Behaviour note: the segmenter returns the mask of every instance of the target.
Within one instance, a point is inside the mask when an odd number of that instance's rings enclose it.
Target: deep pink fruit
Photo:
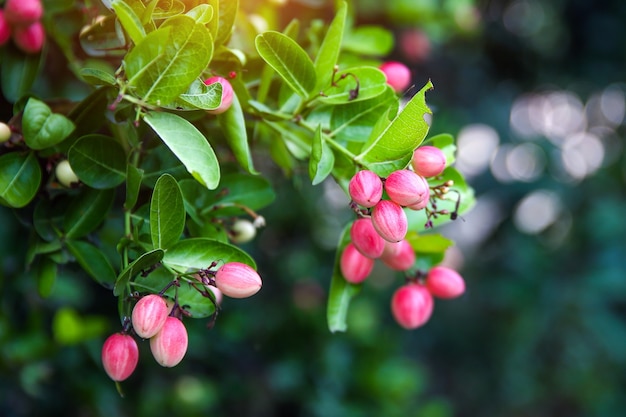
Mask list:
[[[163,326],[168,315],[168,307],[164,298],[155,294],[150,294],[141,298],[135,305],[132,312],[132,323],[135,333],[142,338],[147,339],[155,335]]]
[[[18,26],[29,25],[40,20],[43,14],[43,7],[40,0],[7,0],[5,6],[6,19],[13,25]]]
[[[351,283],[356,284],[363,282],[371,272],[374,265],[374,260],[367,257],[361,254],[352,243],[349,243],[342,253],[340,260],[340,267],[342,274],[346,280]]]
[[[207,79],[203,82],[207,85],[211,85],[218,82],[222,85],[222,92],[221,103],[217,108],[212,110],[208,110],[208,113],[213,114],[219,114],[224,112],[229,109],[232,104],[234,92],[232,86],[228,80],[222,77],[216,76]]]
[[[215,276],[216,287],[226,296],[233,298],[244,298],[249,297],[257,293],[262,288],[262,280],[258,273],[251,267],[245,264],[237,262],[228,262],[218,269]]]
[[[409,86],[411,82],[411,72],[409,68],[404,64],[400,62],[394,61],[389,61],[384,63],[379,67],[381,71],[385,74],[387,82],[396,92],[401,92]]]
[[[180,363],[186,353],[188,345],[188,335],[185,327],[181,320],[172,316],[168,316],[163,326],[157,334],[150,339],[150,348],[154,358],[162,367],[173,367]]]
[[[448,299],[455,298],[461,295],[465,292],[465,282],[458,272],[450,268],[442,266],[436,266],[431,268],[426,277],[426,286],[432,295],[439,298]]]
[[[429,197],[429,188],[424,178],[412,171],[404,169],[392,172],[387,178],[384,184],[385,190],[391,200],[402,206],[410,206],[418,203]]]
[[[414,265],[416,258],[415,251],[407,240],[405,239],[397,243],[385,242],[385,249],[380,258],[384,264],[392,270],[405,271],[409,269]]]
[[[134,371],[138,362],[139,353],[137,344],[133,337],[129,335],[120,333],[115,333],[107,338],[102,346],[101,358],[103,365],[105,371],[110,378],[115,381],[122,381],[128,378]]]
[[[392,314],[399,325],[407,329],[414,329],[423,325],[427,322],[432,314],[434,303],[433,297],[426,287],[420,284],[414,283],[409,283],[399,288],[394,294],[392,298],[391,305]]]
[[[446,164],[446,158],[444,154],[440,149],[433,146],[421,146],[414,151],[412,159],[412,165],[416,173],[424,177],[433,177],[441,174],[445,168]]]
[[[42,49],[45,39],[45,31],[43,25],[38,21],[27,26],[18,26],[14,28],[13,38],[16,45],[23,51],[27,53],[37,53]]]
[[[0,10],[0,46],[1,46],[7,43],[7,42],[10,38],[11,32],[11,28],[3,10]]]
[[[373,226],[381,237],[387,241],[392,242],[398,242],[405,238],[408,229],[408,222],[407,217],[403,210],[399,205],[392,201],[386,200],[381,200],[373,209],[371,215]]]
[[[360,218],[353,223],[350,230],[351,241],[359,252],[365,256],[374,259],[380,257],[384,250],[385,242],[374,228],[372,224],[371,218]]]
[[[372,207],[378,203],[381,200],[383,192],[383,185],[379,176],[373,172],[368,170],[363,170],[356,173],[349,182],[348,188],[350,196],[355,203],[367,208]]]

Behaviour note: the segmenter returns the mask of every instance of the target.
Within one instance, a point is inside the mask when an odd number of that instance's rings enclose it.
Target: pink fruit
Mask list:
[[[203,82],[207,85],[211,85],[215,83],[220,83],[222,87],[222,91],[221,102],[217,108],[212,110],[208,110],[208,113],[213,114],[219,114],[224,112],[229,109],[232,104],[234,92],[232,86],[228,80],[222,77],[216,76],[207,79]]]
[[[385,74],[387,82],[396,92],[401,92],[407,88],[410,85],[412,76],[409,68],[403,63],[395,61],[389,61],[382,64],[379,68]]]
[[[23,51],[27,53],[37,53],[42,49],[45,39],[45,31],[43,25],[38,21],[27,26],[18,26],[14,28],[13,38],[16,45]]]
[[[367,257],[361,254],[352,243],[349,243],[342,253],[340,260],[340,269],[346,281],[355,284],[363,282],[371,272],[374,265],[374,260]]]
[[[399,288],[392,296],[391,307],[392,313],[397,323],[406,329],[414,329],[423,325],[427,322],[432,314],[434,303],[433,297],[425,286],[415,283],[409,283]]]
[[[223,299],[223,295],[221,291],[216,287],[212,286],[208,286],[208,289],[213,293],[215,300],[215,302],[218,306],[221,305]]]
[[[383,191],[383,183],[379,176],[373,172],[368,170],[363,170],[356,173],[349,182],[348,188],[350,196],[355,203],[367,208],[372,207],[378,203],[382,197]]]
[[[409,269],[414,265],[416,258],[415,251],[407,240],[403,240],[397,243],[385,242],[385,249],[381,257],[382,262],[388,267],[393,270],[401,271],[405,271]]]
[[[429,197],[429,190],[428,185],[424,178],[412,171],[404,169],[392,172],[387,178],[384,185],[385,190],[391,200],[402,206],[410,206],[418,203]]]
[[[403,210],[399,205],[392,201],[386,200],[382,200],[373,208],[371,217],[373,226],[380,236],[387,241],[392,242],[398,242],[404,239],[408,230],[408,222],[407,217]]]
[[[444,154],[440,149],[433,146],[421,146],[414,151],[412,159],[412,165],[416,173],[424,177],[433,177],[441,174],[445,168],[446,164],[446,158]]]
[[[380,257],[384,250],[385,242],[375,230],[372,224],[371,218],[360,218],[353,223],[350,230],[351,241],[359,252],[366,257],[374,259]]]
[[[234,298],[244,298],[249,297],[255,294],[261,289],[262,281],[258,273],[251,267],[245,264],[237,262],[230,262],[225,264],[216,272],[215,281],[217,288],[226,296]]]
[[[461,295],[465,292],[465,282],[459,273],[452,269],[442,266],[437,266],[432,268],[427,274],[425,284],[432,295],[436,297],[446,299],[455,298]]]
[[[3,10],[0,10],[0,46],[6,44],[7,42],[10,38],[11,32],[11,28]]]
[[[180,363],[186,353],[188,346],[188,335],[185,327],[181,320],[172,316],[168,316],[163,326],[157,334],[150,339],[150,348],[154,358],[162,367],[173,367]]]
[[[43,14],[43,7],[40,0],[7,0],[5,6],[5,11],[7,19],[12,25],[16,26],[29,25],[40,20]]]
[[[129,335],[120,333],[115,333],[107,338],[104,343],[102,348],[101,357],[104,369],[108,376],[114,381],[122,381],[128,378],[134,371],[138,362],[139,353],[137,344],[133,337]]]
[[[132,323],[135,333],[142,338],[147,339],[155,335],[163,326],[168,315],[168,307],[166,302],[163,297],[155,294],[150,294],[141,298],[135,305],[132,312]]]

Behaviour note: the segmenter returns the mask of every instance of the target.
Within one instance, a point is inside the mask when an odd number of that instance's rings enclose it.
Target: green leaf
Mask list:
[[[126,155],[121,145],[115,140],[108,136],[97,134],[92,134],[81,137],[70,149],[68,155],[68,159],[72,168],[81,181],[93,188],[100,189],[113,188],[125,181],[126,161]]]
[[[70,201],[70,198],[65,195],[60,195],[51,200],[43,199],[39,199],[35,207],[33,215],[33,226],[38,235],[47,242],[56,242],[63,234],[59,231],[62,229],[63,219]]]
[[[77,344],[90,339],[94,339],[102,336],[107,331],[108,323],[106,319],[101,316],[83,317],[74,309],[68,307],[64,307],[57,310],[52,320],[52,333],[57,344],[64,345],[70,345]]]
[[[53,146],[62,141],[71,134],[75,127],[73,122],[61,114],[54,114],[48,106],[43,102],[31,97],[28,101],[24,109],[22,125],[24,140],[29,147],[36,150],[44,149]]]
[[[142,41],[146,36],[146,32],[140,19],[135,12],[132,7],[122,0],[113,0],[111,5],[125,31],[135,45]]]
[[[256,48],[263,60],[275,70],[285,82],[295,93],[304,98],[308,98],[310,94],[315,90],[316,82],[315,68],[312,61],[301,46],[289,37],[281,33],[273,31],[269,31],[257,36],[255,40]]]
[[[0,79],[2,90],[2,95],[10,102],[16,102],[30,90],[37,77],[44,58],[44,54],[25,54],[20,50],[11,42],[2,47]]]
[[[186,12],[185,14],[193,19],[197,22],[204,25],[212,21],[214,15],[214,11],[212,6],[207,4],[201,4]]]
[[[157,5],[151,15],[153,19],[165,19],[174,16],[178,15],[184,12],[186,7],[184,3],[178,0],[159,0],[154,2]],[[150,15],[147,15],[148,18]]]
[[[93,85],[105,85],[114,86],[116,82],[115,76],[109,72],[98,68],[81,68],[79,71],[80,76],[87,82]]]
[[[341,273],[340,264],[340,260],[342,252],[350,241],[350,236],[349,231],[351,226],[351,222],[344,229],[337,249],[329,293],[327,309],[327,321],[329,329],[333,333],[339,331],[343,332],[347,330],[347,324],[346,320],[350,303],[353,297],[357,295],[360,291],[362,284],[352,284],[347,282]]]
[[[40,187],[42,175],[39,163],[33,152],[25,153],[12,152],[0,156],[0,203],[16,208],[20,208],[26,206],[35,196]]]
[[[95,230],[102,222],[107,215],[112,205],[115,195],[114,189],[98,190],[84,187],[81,192],[70,204],[63,220],[63,225],[67,238],[77,238],[82,237]]]
[[[34,266],[34,273],[37,278],[37,289],[40,296],[46,298],[51,295],[57,276],[58,268],[57,264],[48,257],[42,257]]]
[[[391,89],[387,89],[383,94],[372,99],[352,102],[341,105],[334,106],[330,122],[331,133],[334,139],[341,142],[359,142],[363,143],[367,141],[372,131],[372,126],[374,126],[381,116],[387,112],[389,108],[397,107],[398,100],[395,94]]]
[[[116,279],[115,272],[109,261],[100,249],[85,241],[73,240],[65,240],[65,242],[69,251],[83,269],[97,282],[106,288],[112,289]]]
[[[287,122],[280,123],[263,120],[263,123],[268,126],[277,133],[284,143],[289,151],[295,158],[303,160],[310,156],[311,148],[311,140],[310,133],[297,126]]]
[[[406,105],[402,110],[379,136],[374,138],[366,144],[361,154],[357,156],[356,161],[360,163],[380,176],[385,177],[396,170],[405,168],[410,161],[413,151],[421,144],[428,132],[429,126],[424,118],[425,114],[432,114],[425,101],[425,92],[433,88],[432,83],[429,81]]]
[[[178,241],[182,234],[185,224],[185,211],[182,194],[177,182],[170,174],[164,174],[158,179],[153,192],[150,207],[150,226],[152,242],[154,247],[165,249]]]
[[[394,44],[394,35],[388,30],[379,26],[368,26],[362,25],[346,33],[343,44],[343,50],[353,52],[361,55],[386,56],[392,51]]]
[[[209,189],[215,189],[219,183],[220,177],[220,169],[218,160],[212,148],[202,133],[188,121],[172,113],[160,112],[150,112],[143,117],[146,122],[183,164],[196,180]]]
[[[207,86],[201,79],[196,79],[189,87],[189,89],[184,93],[180,95],[173,105],[166,106],[166,107],[178,110],[214,110],[221,104],[222,96],[222,85],[219,83],[214,83]]]
[[[258,174],[253,165],[252,155],[248,141],[247,131],[243,111],[237,95],[233,93],[233,98],[232,105],[223,113],[217,115],[218,120],[226,138],[226,140],[234,154],[239,164],[247,171],[252,174]]]
[[[345,103],[371,99],[379,96],[385,92],[388,87],[384,73],[377,68],[366,66],[361,67],[355,67],[340,71],[334,76],[335,81],[333,85],[322,90],[323,94],[318,100],[325,104],[343,104]]]
[[[129,85],[134,88],[137,95],[147,102],[158,105],[169,103],[175,100],[177,96],[185,92],[193,81],[197,79],[210,62],[213,52],[213,42],[209,31],[205,26],[196,22],[190,16],[180,15],[169,19],[156,30],[150,33],[127,54],[124,62]]]
[[[443,253],[450,247],[454,245],[453,241],[439,234],[422,234],[412,233],[407,236],[407,240],[415,251],[419,253]]]
[[[337,11],[335,17],[329,26],[323,41],[317,53],[314,64],[317,78],[316,91],[320,91],[331,84],[331,79],[334,73],[334,69],[339,57],[345,25],[347,12],[347,3],[343,1]]]
[[[242,262],[256,269],[255,261],[244,251],[233,245],[215,240],[206,238],[193,238],[179,241],[168,249],[163,259],[164,264],[180,273],[184,273],[210,267],[213,262],[217,262],[220,264],[230,262]]]
[[[325,140],[319,125],[314,136],[312,146],[311,157],[309,163],[309,175],[314,186],[320,183],[332,172],[334,165],[334,154]]]
[[[142,255],[127,266],[118,276],[115,283],[113,292],[116,297],[122,294],[130,280],[137,275],[143,270],[151,267],[160,262],[163,258],[165,252],[161,249],[155,249]]]
[[[219,10],[218,14],[219,18],[219,24],[218,35],[215,41],[215,45],[220,45],[225,43],[230,38],[236,19],[240,1],[238,0],[221,0],[218,2],[219,6]]]
[[[125,210],[132,210],[137,202],[138,198],[144,171],[138,168],[131,164],[127,164],[126,181],[126,196],[124,206]]]
[[[456,147],[454,139],[450,134],[440,134],[427,139],[422,145],[434,146],[442,150],[446,158],[446,166],[452,165],[455,161]]]
[[[68,152],[73,140],[85,135],[98,131],[103,125],[106,119],[105,114],[107,110],[109,99],[109,92],[113,93],[115,89],[107,87],[102,87],[97,89],[86,97],[72,109],[68,115],[68,118],[73,121],[76,127],[71,136],[61,146],[63,152]]]

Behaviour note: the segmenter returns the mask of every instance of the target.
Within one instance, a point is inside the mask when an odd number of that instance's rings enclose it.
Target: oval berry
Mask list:
[[[188,335],[185,327],[181,320],[172,316],[168,316],[163,326],[157,334],[150,339],[150,348],[154,358],[162,367],[174,367],[182,360],[186,353],[188,346]]]
[[[461,295],[465,292],[465,281],[458,272],[450,268],[442,266],[434,266],[427,274],[425,283],[427,288],[433,296],[444,299],[448,299],[455,298]]]
[[[408,220],[406,214],[398,204],[392,201],[386,200],[382,200],[373,208],[371,217],[373,226],[381,237],[387,241],[392,242],[398,242],[404,239],[408,230]]]
[[[398,324],[406,329],[415,329],[425,324],[431,316],[434,306],[434,301],[432,295],[425,286],[415,283],[410,283],[403,286],[396,290],[392,297],[391,308],[393,316]]]
[[[73,170],[68,160],[63,160],[59,162],[55,168],[55,175],[60,184],[66,187],[71,187],[73,183],[78,183],[79,179]]]
[[[43,6],[41,0],[7,0],[5,6],[6,19],[13,25],[18,26],[28,25],[40,20],[43,15]]]
[[[150,294],[141,298],[134,306],[131,317],[133,328],[136,334],[142,338],[147,339],[155,335],[163,326],[168,316],[168,307],[164,298],[155,294]]]
[[[218,76],[214,76],[207,79],[203,82],[207,85],[211,85],[215,83],[220,83],[222,87],[221,101],[218,107],[207,112],[211,114],[220,114],[224,112],[230,108],[232,104],[233,100],[233,94],[234,94],[232,86],[228,80],[222,77]]]
[[[26,26],[18,26],[14,28],[13,38],[16,45],[24,52],[32,54],[37,53],[42,49],[45,39],[45,31],[42,23],[38,21]]]
[[[439,148],[432,146],[421,146],[414,151],[411,162],[413,168],[416,173],[424,177],[433,177],[441,174],[445,168],[446,164],[446,158],[444,153]]]
[[[246,219],[237,219],[233,224],[230,230],[229,236],[232,242],[240,244],[248,242],[255,238],[256,232],[256,228],[252,222]]]
[[[427,183],[424,178],[412,171],[404,169],[392,172],[385,181],[384,186],[386,192],[391,200],[402,206],[410,206],[419,203],[429,196],[429,188]]]
[[[379,176],[373,172],[368,170],[363,170],[356,173],[350,180],[348,188],[350,196],[354,202],[361,206],[368,208],[375,206],[382,199],[383,189],[383,183]]]
[[[218,289],[226,296],[233,298],[244,298],[249,297],[255,294],[261,289],[262,281],[258,273],[251,267],[245,264],[237,262],[229,262],[219,268],[215,275],[215,282]]]
[[[11,138],[12,132],[10,126],[5,123],[1,122],[0,123],[0,143],[2,143],[7,141]]]
[[[374,265],[374,260],[365,256],[359,252],[353,244],[349,243],[344,249],[341,255],[340,262],[340,269],[342,274],[346,280],[351,283],[356,284],[363,282],[368,277],[372,270]]]
[[[138,362],[139,353],[137,344],[133,337],[129,335],[120,333],[116,333],[108,337],[105,341],[102,348],[101,358],[104,369],[108,376],[114,381],[122,381],[128,378],[134,371]]]
[[[416,255],[414,250],[408,241],[405,239],[397,243],[385,242],[385,249],[380,258],[384,264],[392,270],[401,271],[405,271],[411,268],[414,264],[416,260]]]
[[[378,258],[382,255],[385,245],[385,241],[380,236],[372,224],[371,218],[360,218],[353,223],[350,230],[351,241],[359,252],[365,256],[372,259]]]
[[[388,61],[381,64],[379,68],[385,75],[388,84],[397,92],[401,92],[409,86],[411,82],[411,71],[405,64],[395,61]]]

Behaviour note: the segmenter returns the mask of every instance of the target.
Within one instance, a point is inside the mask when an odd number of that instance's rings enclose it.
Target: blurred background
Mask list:
[[[203,320],[187,320],[191,346],[183,362],[172,370],[159,367],[150,356],[147,342],[140,344],[140,363],[135,374],[123,385],[127,398],[121,398],[100,367],[100,349],[105,336],[118,329],[116,301],[110,292],[72,270],[65,271],[48,299],[38,297],[34,279],[23,272],[24,231],[9,210],[0,209],[0,415],[128,416],[201,415],[243,416],[526,417],[614,417],[626,414],[626,159],[624,155],[626,96],[626,3],[621,0],[353,0],[355,24],[387,28],[392,41],[387,58],[410,64],[416,86],[407,97],[431,79],[436,88],[426,96],[434,114],[431,134],[451,132],[458,140],[457,166],[476,190],[477,203],[473,210],[440,231],[457,242],[445,261],[458,268],[467,281],[467,294],[454,301],[437,301],[432,319],[421,329],[406,332],[393,322],[388,300],[402,278],[378,268],[351,306],[347,334],[330,334],[326,326],[326,298],[339,230],[351,217],[345,196],[330,181],[312,188],[306,179],[272,178],[280,201],[262,212],[269,226],[246,248],[257,260],[265,283],[262,291],[250,300],[224,300],[224,310],[211,330]],[[282,27],[293,17],[332,16],[333,4],[325,0],[241,1],[254,24]]]

